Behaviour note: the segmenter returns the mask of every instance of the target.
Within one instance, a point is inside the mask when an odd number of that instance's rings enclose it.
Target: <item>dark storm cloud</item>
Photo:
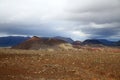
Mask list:
[[[116,39],[116,40],[120,39],[120,15],[120,0],[9,0],[0,0],[0,36],[5,35],[29,35],[48,36],[64,36],[71,37],[75,39],[78,39],[83,40],[87,38],[101,38],[112,39],[112,40]]]
[[[119,34],[120,28],[120,27],[114,27],[116,28],[113,27],[111,28],[101,28],[97,29],[99,28],[94,28],[84,29],[82,30],[86,33],[91,35],[89,36],[92,38],[105,38],[110,36],[119,35],[120,33]]]
[[[0,27],[0,32],[3,33],[11,35],[29,35],[30,37],[30,35],[45,36],[47,37],[52,36],[62,36],[66,35],[67,37],[66,33],[67,35],[67,32],[58,30],[57,31],[55,27],[52,26],[54,25],[48,25],[40,24],[42,25],[38,24],[40,25],[28,25],[22,24],[24,25],[20,24],[1,24]]]
[[[105,24],[101,25],[103,24],[99,25],[101,24],[95,24],[93,23],[89,25],[83,25],[86,26],[82,28],[78,28],[84,32],[85,33],[90,35],[87,37],[92,38],[101,38],[112,39],[113,37],[113,40],[118,40],[120,38],[119,34],[120,36],[120,24],[115,24],[117,23],[111,24]]]
[[[88,34],[87,38],[103,38],[112,39],[112,38],[116,39],[120,39],[120,10],[120,1],[118,0],[88,0],[90,1],[86,0],[82,1],[78,0],[71,0],[70,2],[74,2],[71,5],[67,5],[70,7],[65,9],[68,13],[69,14],[65,15],[64,19],[77,22],[81,24],[75,26],[78,27],[75,29],[78,29],[83,32],[83,33]],[[67,3],[69,4],[69,2]]]

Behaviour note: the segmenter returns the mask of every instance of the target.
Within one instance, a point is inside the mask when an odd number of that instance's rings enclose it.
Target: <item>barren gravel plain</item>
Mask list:
[[[75,50],[56,50],[58,51],[52,50],[23,50],[9,49],[1,48],[0,51],[0,80],[120,80],[120,49],[116,48],[104,48],[100,50],[85,49]]]

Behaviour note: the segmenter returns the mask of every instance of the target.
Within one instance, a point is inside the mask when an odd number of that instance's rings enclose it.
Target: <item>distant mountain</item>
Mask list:
[[[76,45],[81,45],[83,43],[80,41],[75,41],[71,44]]]
[[[70,38],[69,38],[58,36],[52,38],[63,40],[67,42],[72,44],[74,41]]]
[[[53,45],[55,44],[56,46],[57,42],[64,43],[69,43],[75,45],[96,45],[100,46],[98,45],[103,46],[101,45],[108,46],[120,46],[120,41],[116,42],[111,41],[104,39],[88,39],[82,42],[80,41],[74,41],[70,38],[62,37],[58,36],[54,37],[39,37],[35,36],[31,38],[32,37],[28,37],[14,36],[10,36],[6,37],[0,37],[0,47],[6,47],[15,46],[24,42],[27,43],[24,41],[29,41],[29,40],[32,41],[30,39],[36,39],[34,40],[33,41],[33,43],[37,44],[37,42],[35,40],[39,38],[38,44],[41,44],[41,42],[43,43],[42,46],[44,44],[50,46],[50,44]],[[27,45],[30,45],[30,43],[28,42],[29,44]],[[40,41],[41,39],[42,41]]]
[[[13,46],[19,44],[24,41],[30,38],[31,37],[27,37],[15,36],[9,36],[7,37],[0,37],[0,47],[6,47]]]
[[[117,44],[115,45],[120,46],[120,40],[115,43]]]
[[[83,42],[82,44],[84,45],[87,44],[99,44],[107,46],[115,46],[115,42],[106,40],[107,39],[88,39],[84,41]]]
[[[103,43],[98,40],[94,39],[88,39],[84,41],[83,40],[82,44],[101,44]]]
[[[37,49],[35,50],[41,49],[54,48],[58,48],[60,44],[69,44],[65,41],[60,39],[50,38],[43,38],[35,36],[31,38],[26,41],[25,41],[22,43],[18,45],[12,47],[12,48],[17,49]]]
[[[111,46],[115,46],[115,42],[114,41],[110,41],[105,39],[98,39],[99,41],[103,43],[103,45]]]

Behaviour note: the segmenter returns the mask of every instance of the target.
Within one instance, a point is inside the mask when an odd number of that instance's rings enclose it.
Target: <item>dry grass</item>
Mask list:
[[[114,48],[105,48],[98,50],[96,50],[88,48],[82,48],[84,49],[74,50],[62,50],[54,51],[56,50],[51,51],[47,50],[48,51],[42,50],[23,50],[5,49],[0,49],[0,80],[120,80],[120,49]]]

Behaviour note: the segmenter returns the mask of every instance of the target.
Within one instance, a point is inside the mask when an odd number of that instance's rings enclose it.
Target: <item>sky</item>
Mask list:
[[[34,35],[42,37],[52,37],[57,36],[70,37],[75,40],[82,40],[80,41],[87,39],[101,39],[116,40],[120,40],[120,0],[0,0],[0,36],[12,36],[16,35],[23,36],[34,36]]]

